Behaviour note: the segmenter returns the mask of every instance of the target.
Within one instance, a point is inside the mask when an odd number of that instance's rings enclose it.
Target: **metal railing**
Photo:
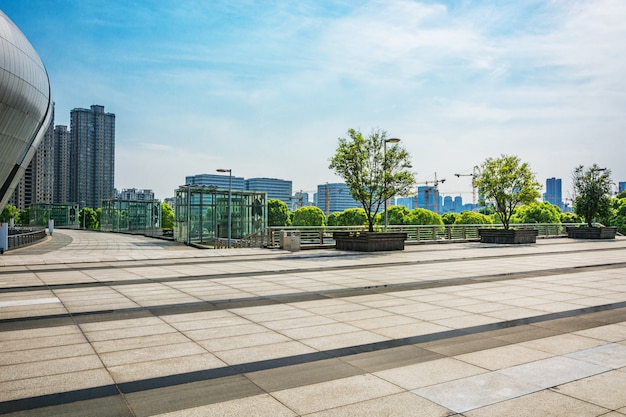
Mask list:
[[[38,242],[46,237],[46,228],[29,228],[27,229],[17,228],[15,229],[10,229],[8,237],[8,250],[15,249],[20,247],[25,246]]]
[[[298,234],[302,248],[310,248],[331,246],[335,243],[331,234],[336,231],[343,231],[358,232],[367,230],[367,226],[324,226],[320,227],[310,226],[305,227],[287,226],[283,227],[269,227],[262,231],[238,241],[236,247],[281,248],[281,235],[292,233]],[[478,228],[502,228],[502,225],[492,224],[454,224],[452,225],[387,225],[387,231],[407,233],[407,244],[424,243],[433,243],[451,241],[466,241],[479,240]],[[510,224],[511,228],[520,229],[535,229],[539,230],[538,237],[567,237],[566,227],[580,225],[580,223],[551,224]],[[381,231],[384,226],[375,226],[375,231]]]

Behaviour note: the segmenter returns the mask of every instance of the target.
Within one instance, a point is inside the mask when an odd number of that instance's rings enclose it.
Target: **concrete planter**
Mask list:
[[[358,251],[363,252],[386,251],[404,250],[405,242],[407,238],[407,233],[397,232],[333,232],[333,238],[336,243],[335,248],[341,250]]]
[[[567,227],[566,230],[569,238],[580,239],[615,239],[617,228],[615,227]]]
[[[511,244],[525,244],[536,243],[536,239],[539,231],[535,229],[511,229],[507,230],[503,229],[479,229],[478,232],[482,243]]]

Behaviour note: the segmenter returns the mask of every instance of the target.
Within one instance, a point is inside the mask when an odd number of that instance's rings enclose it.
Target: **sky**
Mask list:
[[[611,170],[613,182],[626,181],[626,0],[519,0],[515,1],[311,0],[177,0],[0,0],[0,8],[15,22],[37,50],[49,74],[55,106],[55,125],[69,125],[70,110],[98,104],[116,115],[116,188],[152,188],[159,199],[171,197],[187,176],[231,168],[233,176],[278,178],[293,181],[293,191],[315,192],[318,184],[343,181],[327,167],[339,141],[352,127],[366,134],[381,128],[409,152],[418,185],[430,184],[437,178],[441,195],[462,195],[465,203],[472,201],[471,172],[487,158],[515,154],[528,164],[545,188],[545,178],[555,177],[563,179],[563,198],[572,198],[571,176],[575,166],[596,164]]]

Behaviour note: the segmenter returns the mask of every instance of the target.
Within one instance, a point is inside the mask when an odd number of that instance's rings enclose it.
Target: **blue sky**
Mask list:
[[[443,195],[463,195],[465,202],[471,202],[470,178],[453,176],[457,173],[469,173],[486,158],[513,153],[529,164],[542,184],[549,177],[563,177],[564,197],[571,197],[571,173],[576,166],[596,163],[613,171],[613,181],[626,181],[626,4],[625,0],[481,1],[340,0],[336,1],[238,1],[0,0],[0,8],[20,27],[42,58],[50,76],[56,108],[55,124],[69,124],[70,109],[98,104],[116,115],[116,188],[152,188],[159,198],[169,197],[188,175],[214,173],[217,168],[231,168],[234,176],[292,179],[294,190],[313,192],[318,184],[341,181],[327,168],[338,141],[352,127],[368,133],[374,128],[383,128],[410,152],[418,183],[445,178],[439,189]]]

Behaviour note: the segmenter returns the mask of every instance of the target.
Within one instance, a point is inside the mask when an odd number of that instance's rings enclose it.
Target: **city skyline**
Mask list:
[[[56,125],[69,125],[69,113],[72,108],[100,104],[116,115],[116,188],[153,188],[158,199],[170,198],[186,176],[232,168],[233,176],[283,178],[293,181],[293,190],[313,193],[318,185],[341,180],[327,168],[338,141],[352,127],[367,133],[375,127],[384,128],[410,152],[418,182],[432,181],[435,175],[448,180],[439,187],[441,196],[458,195],[471,202],[471,179],[453,174],[468,174],[486,158],[512,153],[529,163],[540,182],[550,177],[563,178],[563,199],[571,196],[571,174],[575,166],[597,164],[612,169],[615,183],[626,180],[626,169],[620,158],[625,127],[626,85],[622,75],[626,67],[626,3],[611,0],[554,2],[522,1],[506,5],[488,1],[466,2],[421,2],[404,0],[344,2],[303,2],[293,5],[276,2],[238,6],[228,2],[162,4],[155,1],[132,5],[114,0],[104,7],[95,3],[34,0],[3,5],[2,10],[20,27],[40,55],[49,75],[56,107]]]

